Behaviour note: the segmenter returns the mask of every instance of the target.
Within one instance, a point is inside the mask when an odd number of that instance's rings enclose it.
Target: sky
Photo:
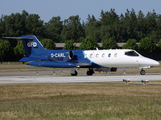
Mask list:
[[[100,19],[100,14],[102,9],[104,12],[109,11],[110,11],[111,7],[113,10],[114,8],[117,15],[125,14],[127,8],[130,12],[133,8],[137,15],[140,10],[144,13],[145,16],[148,12],[153,12],[153,8],[157,14],[161,14],[161,0],[0,0],[0,18],[2,14],[3,15],[11,15],[11,13],[19,13],[21,14],[23,10],[24,10],[30,14],[37,14],[39,15],[41,20],[44,20],[44,22],[48,22],[50,20],[54,17],[60,16],[62,21],[69,18],[71,16],[75,15],[79,15],[79,18],[81,18],[81,23],[82,21],[86,22],[88,17],[88,14],[93,15],[94,15],[97,20]]]

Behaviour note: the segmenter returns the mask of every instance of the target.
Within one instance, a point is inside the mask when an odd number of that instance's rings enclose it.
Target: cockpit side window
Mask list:
[[[139,54],[138,54],[134,51],[129,51],[124,53],[126,54],[124,55],[131,56],[139,56]]]

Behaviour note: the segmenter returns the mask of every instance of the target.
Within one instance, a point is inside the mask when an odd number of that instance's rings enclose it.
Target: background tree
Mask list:
[[[161,15],[157,15],[157,16],[156,20],[157,18],[156,24],[156,30],[154,32],[154,29],[152,33],[151,31],[151,36],[150,37],[155,41],[153,42],[158,43],[161,38]]]
[[[29,33],[27,28],[26,25],[26,20],[28,19],[29,13],[24,10],[23,9],[21,16],[21,24],[19,24],[23,27],[19,30],[21,30],[21,35],[17,35],[17,36],[21,36],[22,34],[22,36],[28,34],[32,34],[30,33]]]
[[[63,30],[63,24],[62,26],[63,20],[62,22],[60,16],[56,16],[58,17],[54,17],[47,23],[45,23],[45,37],[51,39],[56,43],[57,41],[57,43],[62,42],[61,34],[62,28]]]
[[[147,34],[148,34],[152,33],[150,32],[154,30],[155,31],[157,27],[157,23],[156,25],[157,20],[157,16],[155,12],[155,11],[154,9],[152,13],[150,12],[148,12],[146,16],[147,24]]]
[[[114,49],[118,48],[117,42],[112,38],[111,38],[104,40],[102,44],[102,49]]]
[[[130,39],[126,42],[127,43],[123,45],[122,48],[125,49],[131,49],[138,50],[138,45],[135,43],[137,43],[135,39]]]
[[[64,41],[73,39],[75,43],[76,42],[80,42],[80,39],[85,37],[85,33],[83,28],[80,22],[80,19],[78,15],[74,16],[70,16],[68,19],[64,20],[63,30],[62,31],[61,35]]]
[[[15,48],[14,46],[14,51],[15,55],[18,55],[23,56],[25,53],[23,45],[22,40],[20,40],[17,42],[17,46]]]
[[[149,37],[153,39],[155,43],[158,43],[161,38],[161,15],[156,13],[154,9],[152,12],[148,12],[145,16],[141,10],[137,15],[134,10],[133,8],[130,12],[127,8],[127,10],[125,14],[117,15],[114,8],[109,11],[104,11],[102,10],[100,14],[101,18],[97,20],[92,14],[92,16],[88,15],[87,21],[82,23],[79,21],[81,20],[78,15],[74,16],[70,16],[69,18],[64,20],[64,22],[60,20],[60,16],[54,17],[48,22],[44,24],[39,15],[37,14],[30,14],[23,10],[21,14],[19,13],[13,13],[10,15],[2,15],[0,19],[0,34],[2,37],[5,36],[19,36],[29,34],[33,34],[37,36],[42,39],[45,38],[51,39],[55,42],[66,42],[64,41],[73,39],[75,43],[76,42],[81,42],[84,38],[88,36],[92,38],[98,42],[101,42],[111,37],[113,38],[118,42],[125,42],[129,39],[136,39],[138,43],[142,38]],[[14,47],[17,46],[12,43],[11,45]]]
[[[127,12],[125,14],[125,19],[124,23],[126,28],[126,32],[128,36],[129,37],[125,40],[128,40],[130,38],[136,39],[136,35],[137,37],[136,33],[137,19],[134,9],[132,9],[131,13],[127,8]]]
[[[156,52],[157,48],[156,44],[154,42],[151,38],[147,37],[143,38],[141,40],[138,48],[141,53],[146,53],[144,52],[149,53]]]
[[[5,27],[4,25],[4,21],[3,14],[0,19],[0,37],[1,39],[3,35],[5,30],[4,31]]]
[[[102,41],[103,41],[110,38],[111,37],[112,37],[118,41],[119,39],[119,35],[118,37],[119,33],[118,31],[119,29],[119,16],[116,14],[115,9],[111,9],[109,13],[108,11],[106,12],[105,13],[102,9],[101,14],[101,20],[100,18],[101,26],[100,30]]]
[[[23,56],[24,58],[25,52],[25,50],[24,49],[22,40],[18,40],[16,47],[14,47],[13,51],[14,49],[14,55],[12,55],[10,56],[15,58],[12,60],[16,61],[15,60],[17,61],[21,59]]]
[[[50,39],[43,39],[42,41],[41,39],[41,44],[47,49],[56,49],[55,43]]]
[[[4,28],[5,32],[4,35],[9,36],[14,36],[15,31],[13,30],[15,30],[14,27],[14,22],[15,22],[14,18],[14,14],[13,13],[9,16],[5,15],[3,19],[4,19],[5,23],[4,22],[5,26],[5,30]]]
[[[109,13],[107,10],[105,13],[102,9],[101,13],[101,17],[100,22],[101,20],[102,25],[105,25],[109,26],[107,25],[112,25],[118,22],[119,20],[119,18],[115,11],[115,9],[111,9]]]
[[[161,51],[161,38],[160,41],[158,43],[158,50]]]
[[[4,31],[5,29],[5,33],[3,33],[3,36],[19,36],[23,35],[27,33],[26,28],[26,20],[28,15],[29,14],[25,11],[24,10],[22,14],[18,13],[14,14],[13,12],[12,14],[8,16],[6,14],[3,18],[2,16],[2,22],[3,20],[2,25]]]
[[[101,23],[95,19],[94,15],[92,15],[92,18],[89,14],[87,20],[88,20],[85,25],[85,35],[92,38],[98,42],[101,42],[100,29]]]
[[[28,34],[31,34],[39,36],[39,35],[44,34],[44,32],[43,34],[44,30],[43,21],[41,20],[39,15],[37,14],[30,14],[26,20],[26,27],[28,31]]]
[[[140,10],[137,16],[137,19],[138,23],[136,27],[137,31],[136,35],[137,33],[137,39],[136,37],[137,41],[141,40],[141,38],[145,38],[146,37],[147,23],[147,22],[144,15],[142,11]]]
[[[8,42],[10,41],[4,40],[0,40],[0,52],[1,64],[5,56],[10,55],[12,51],[12,48],[10,43]]]
[[[89,37],[86,38],[82,41],[80,46],[79,49],[92,50],[93,50],[99,47],[99,46],[95,40]]]
[[[75,50],[77,48],[75,44],[74,45],[74,40],[67,40],[65,43],[64,47],[62,48],[64,49]]]
[[[157,27],[158,27],[161,25],[157,26],[157,17],[158,17],[156,13],[155,14],[155,10],[154,9],[152,13],[150,12],[149,11],[146,17],[147,23],[147,36],[151,38],[157,43],[159,42],[159,39],[157,37]]]

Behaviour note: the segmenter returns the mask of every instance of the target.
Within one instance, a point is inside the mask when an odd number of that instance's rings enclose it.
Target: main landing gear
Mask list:
[[[93,68],[89,68],[89,69],[86,74],[89,76],[89,75],[93,75],[94,71],[93,72]]]
[[[71,76],[77,76],[78,73],[77,72],[75,68],[72,68],[71,71]]]
[[[145,73],[145,70],[141,69],[140,73],[141,75],[145,75],[146,71]]]
[[[78,73],[75,68],[72,68],[71,71],[71,76],[77,76]],[[93,72],[93,68],[89,68],[87,72],[86,73],[88,76],[93,75],[94,71]]]

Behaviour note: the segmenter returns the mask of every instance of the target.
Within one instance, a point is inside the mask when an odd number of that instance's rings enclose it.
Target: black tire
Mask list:
[[[87,71],[87,75],[93,75],[93,72],[91,71]]]
[[[145,75],[146,72],[143,70],[141,70],[140,73],[141,75]]]
[[[77,76],[78,73],[77,72],[76,70],[74,74],[71,73],[71,76]]]

